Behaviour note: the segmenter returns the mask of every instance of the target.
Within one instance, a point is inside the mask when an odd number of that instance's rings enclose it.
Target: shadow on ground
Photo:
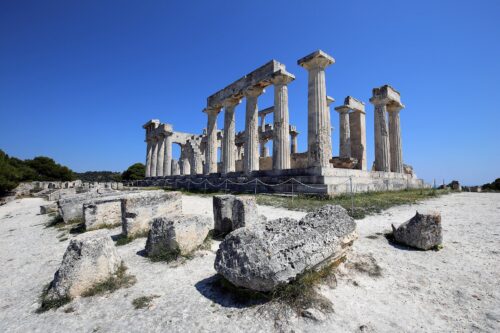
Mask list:
[[[236,308],[240,309],[263,304],[268,302],[269,300],[268,296],[260,293],[245,289],[238,288],[232,285],[220,275],[216,274],[208,278],[202,280],[195,284],[196,289],[205,297],[218,304],[224,307],[231,308]]]

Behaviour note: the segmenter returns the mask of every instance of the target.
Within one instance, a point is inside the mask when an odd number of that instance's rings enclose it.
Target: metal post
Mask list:
[[[205,180],[204,191],[205,195],[206,194],[207,186],[207,180]]]
[[[227,194],[227,185],[228,181],[226,178],[225,183],[225,194]]]
[[[292,203],[294,199],[294,183],[293,185],[294,181],[294,178],[291,179],[292,193]]]
[[[255,187],[254,194],[256,197],[257,191],[257,183],[258,179],[256,177],[255,182]]]
[[[349,177],[350,184],[351,200],[351,214],[355,213],[354,212],[354,203],[353,190],[352,177]]]

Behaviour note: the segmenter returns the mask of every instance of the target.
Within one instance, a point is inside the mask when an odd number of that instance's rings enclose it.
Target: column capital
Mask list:
[[[378,88],[374,88],[372,91],[373,96],[370,99],[370,103],[374,104],[375,105],[385,105],[390,103],[393,102],[400,104],[401,104],[400,97],[400,93],[397,91],[392,87],[388,85],[385,85]]]
[[[329,105],[331,104],[336,101],[335,100],[333,97],[329,96],[326,97],[327,105],[327,106],[331,106]]]
[[[341,114],[346,113],[347,113],[351,110],[350,109],[348,106],[344,105],[340,106],[334,108],[335,110],[336,111]]]
[[[221,112],[222,106],[210,106],[212,107],[207,107],[202,110],[202,112],[206,113],[209,116],[215,116],[219,113]]]
[[[226,99],[222,101],[222,106],[225,108],[227,108],[235,106],[241,103],[241,98],[233,97]]]
[[[400,103],[392,102],[387,105],[387,111],[390,112],[398,112],[405,108],[404,104]]]
[[[285,85],[289,83],[294,80],[295,80],[295,76],[292,74],[283,69],[281,69],[274,73],[272,78],[271,81],[274,85]]]
[[[321,50],[318,50],[298,60],[297,64],[303,67],[308,70],[317,69],[324,69],[329,66],[335,63],[335,59],[331,56]]]
[[[253,86],[246,89],[245,89],[243,93],[245,97],[257,97],[263,93],[265,92],[265,91],[264,87],[257,86]]]

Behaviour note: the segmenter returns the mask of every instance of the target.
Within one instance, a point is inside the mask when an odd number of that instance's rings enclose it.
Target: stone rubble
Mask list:
[[[158,256],[168,252],[177,252],[181,255],[187,255],[201,246],[206,238],[213,223],[211,218],[201,215],[192,215],[174,215],[156,218],[154,219],[149,232],[145,248],[146,252],[149,256]]]
[[[214,266],[216,271],[236,286],[264,292],[271,291],[279,285],[293,280],[300,274],[341,258],[347,254],[353,242],[357,238],[356,225],[353,219],[348,215],[346,210],[339,206],[328,205],[308,214],[300,220],[282,218],[247,227],[240,228],[230,233],[219,245]]]
[[[122,261],[116,250],[115,246],[111,238],[103,231],[94,231],[96,232],[85,233],[70,241],[65,253],[60,267],[55,274],[47,293],[47,298],[52,300],[66,298],[73,298],[81,295],[96,284],[104,281],[116,273],[122,263]]]
[[[214,231],[216,235],[224,235],[232,231],[242,227],[253,225],[264,219],[259,216],[256,202],[253,196],[216,195],[215,195],[213,198],[214,226]]]
[[[441,245],[443,240],[442,235],[442,229],[441,216],[439,213],[435,212],[427,214],[421,214],[417,212],[415,216],[401,225],[397,228],[392,225],[394,240],[399,243],[412,247],[424,250],[429,250]]]

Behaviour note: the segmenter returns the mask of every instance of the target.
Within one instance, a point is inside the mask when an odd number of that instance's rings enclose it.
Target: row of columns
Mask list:
[[[146,177],[168,176],[172,174],[172,143],[170,134],[165,136],[151,137],[146,140],[147,144],[146,169]]]
[[[375,110],[374,128],[375,130],[375,170],[378,171],[403,173],[403,165],[401,139],[400,119],[399,112],[404,106],[400,101],[400,96],[398,92],[388,85],[373,89],[373,95],[370,101],[374,106]]]
[[[288,96],[287,84],[294,80],[294,76],[283,70],[278,70],[270,81],[274,84],[274,119],[273,142],[273,168],[277,170],[290,169],[290,142]],[[246,99],[244,156],[243,165],[244,172],[248,174],[259,169],[259,136],[258,113],[258,97],[266,91],[263,86],[256,85],[243,90],[243,95]],[[224,110],[224,132],[222,146],[222,173],[226,174],[235,171],[236,157],[235,134],[235,108],[240,102],[242,98],[232,97],[223,101],[222,106]],[[222,109],[218,107],[209,107],[204,110],[208,115],[207,130],[207,146],[205,152],[206,167],[204,173],[208,174],[217,172],[217,141],[216,137],[217,129],[217,116]]]

